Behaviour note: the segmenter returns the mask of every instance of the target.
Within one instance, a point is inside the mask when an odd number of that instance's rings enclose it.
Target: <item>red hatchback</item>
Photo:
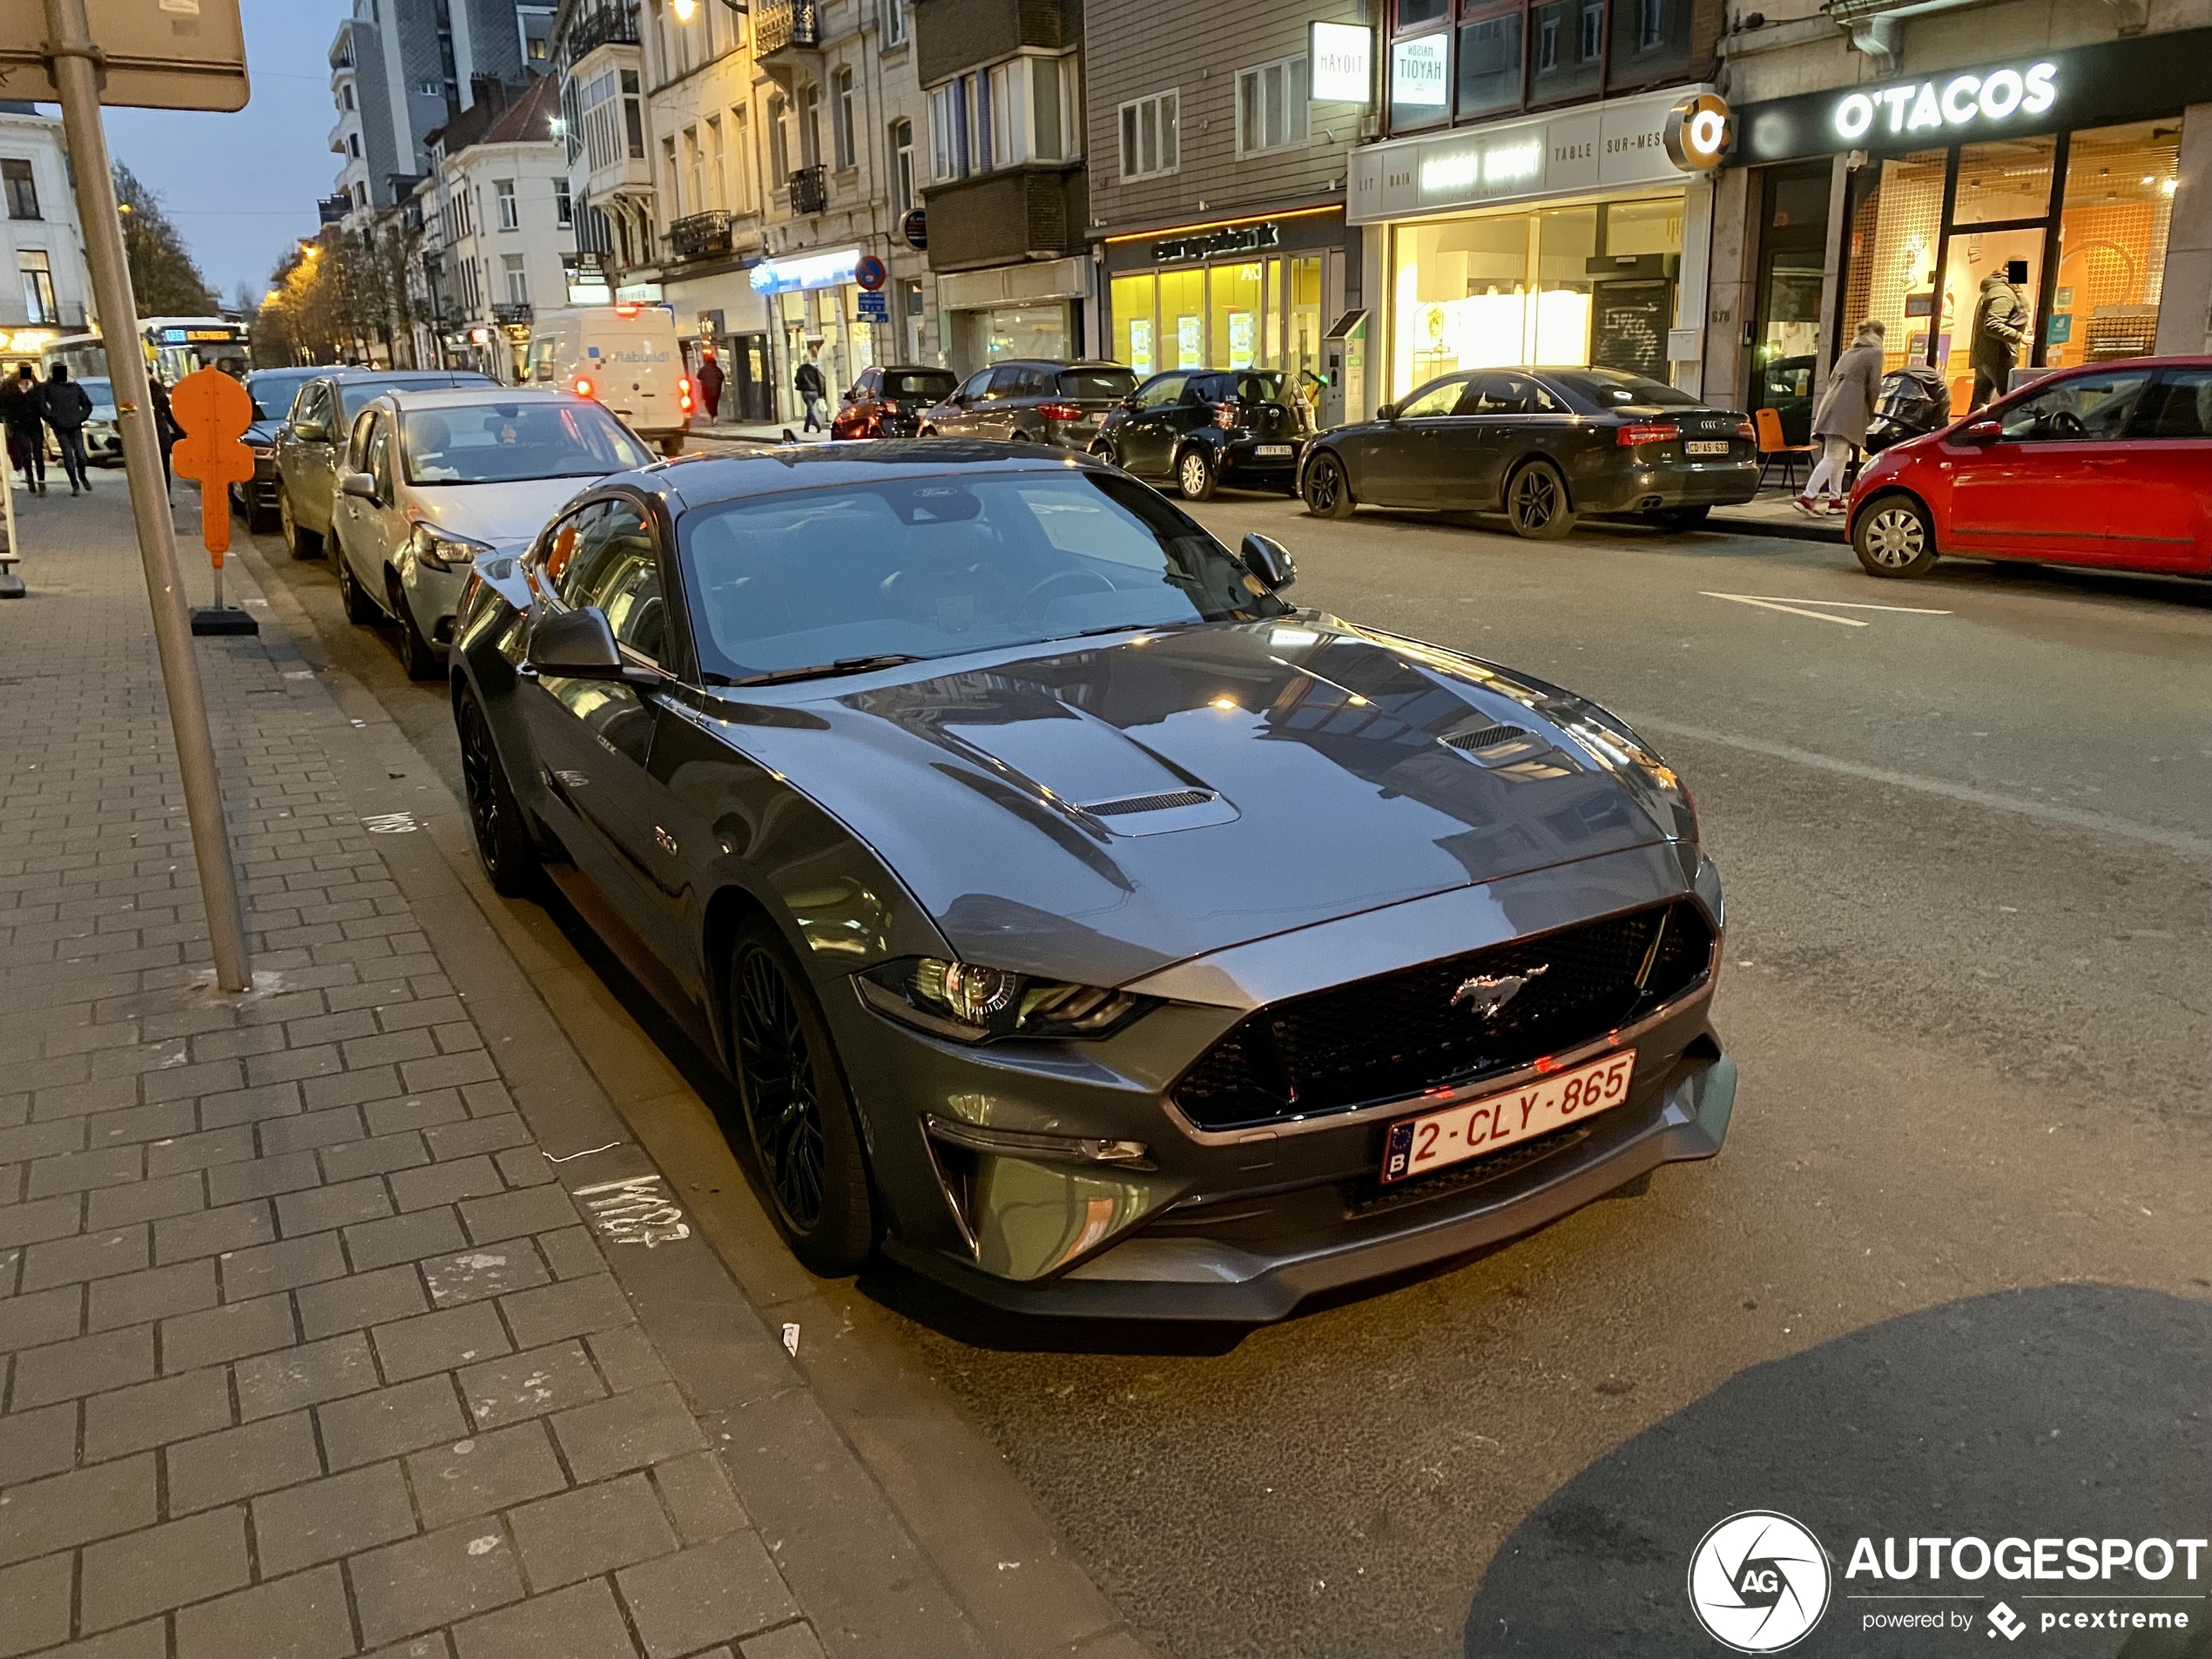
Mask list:
[[[1885,450],[1865,465],[1852,496],[1848,522],[1852,545],[1866,570],[1881,577],[1919,576],[1931,569],[1939,554],[2195,575],[2212,573],[2212,356],[2130,359],[2057,371],[1941,430]]]

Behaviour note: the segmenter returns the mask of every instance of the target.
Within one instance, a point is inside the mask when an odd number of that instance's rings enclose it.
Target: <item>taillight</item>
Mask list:
[[[882,413],[895,415],[900,412],[900,405],[894,401],[887,399],[881,401],[880,406]]]
[[[1078,421],[1083,418],[1083,412],[1078,405],[1064,402],[1048,402],[1039,405],[1039,413],[1046,420],[1060,421]]]
[[[680,396],[687,398],[692,394],[692,383],[688,377],[678,376],[678,389]]]
[[[1679,428],[1671,423],[1629,423],[1616,428],[1616,444],[1620,447],[1633,447],[1643,444],[1672,442],[1680,436]]]
[[[638,315],[641,309],[639,305],[632,303],[617,305],[614,308],[617,316],[626,320],[633,319]]]
[[[1216,406],[1215,425],[1223,428],[1235,428],[1239,423],[1238,406],[1233,401],[1223,401]]]
[[[1748,419],[1738,421],[1735,429],[1735,435],[1737,438],[1752,442],[1757,442],[1757,431],[1754,422]]]
[[[589,398],[596,395],[593,384],[587,377],[578,376],[574,382],[574,392],[580,396]]]
[[[681,411],[687,414],[692,411],[694,405],[693,400],[688,392],[679,394],[679,408]]]

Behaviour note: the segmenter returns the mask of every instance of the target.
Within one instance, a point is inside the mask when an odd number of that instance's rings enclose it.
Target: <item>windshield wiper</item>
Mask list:
[[[733,686],[763,685],[812,678],[852,675],[907,664],[926,659],[921,655],[887,653],[837,659],[832,663],[779,670],[738,678],[708,675],[709,683]]]

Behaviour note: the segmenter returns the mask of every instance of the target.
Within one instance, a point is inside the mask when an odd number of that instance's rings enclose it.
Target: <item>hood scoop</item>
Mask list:
[[[1512,725],[1495,724],[1445,736],[1437,740],[1487,770],[1521,779],[1556,779],[1583,769],[1548,738]]]
[[[1101,817],[1116,817],[1146,813],[1204,804],[1218,798],[1214,792],[1194,789],[1082,804],[1086,811]]]
[[[1080,804],[1079,811],[1103,822],[1106,829],[1116,837],[1138,837],[1232,822],[1241,816],[1236,808],[1214,790],[1190,788]]]

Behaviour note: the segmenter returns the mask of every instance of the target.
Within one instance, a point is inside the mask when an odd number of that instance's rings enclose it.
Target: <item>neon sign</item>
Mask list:
[[[1838,101],[1832,114],[1835,130],[1844,140],[1855,142],[1871,134],[1887,136],[1966,126],[1982,121],[2002,122],[2017,113],[2033,117],[2047,111],[2057,99],[2057,64],[2040,61],[2021,70],[2006,67],[1979,74],[1967,71],[1948,78],[1850,93]]]

